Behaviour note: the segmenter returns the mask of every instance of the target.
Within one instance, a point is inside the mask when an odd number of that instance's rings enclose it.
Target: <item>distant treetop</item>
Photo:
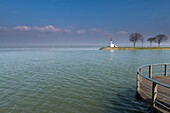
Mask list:
[[[133,42],[135,48],[136,45],[136,41],[137,42],[145,40],[143,39],[141,34],[137,33],[132,33],[129,37],[129,41]]]

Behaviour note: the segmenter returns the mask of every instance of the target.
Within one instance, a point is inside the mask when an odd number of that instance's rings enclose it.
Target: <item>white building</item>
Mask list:
[[[110,47],[116,47],[118,46],[112,43],[112,38],[110,38]]]

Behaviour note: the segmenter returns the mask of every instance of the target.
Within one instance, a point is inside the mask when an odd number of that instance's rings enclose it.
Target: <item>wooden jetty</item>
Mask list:
[[[147,65],[139,67],[137,71],[137,79],[136,96],[147,102],[151,105],[151,112],[153,113],[157,112],[170,113],[170,76],[168,76],[168,64],[154,64],[152,65]],[[159,67],[156,71],[158,72],[160,71],[164,72],[159,75],[155,76],[153,72],[153,66],[155,70],[158,66]],[[145,73],[144,71],[145,69]]]

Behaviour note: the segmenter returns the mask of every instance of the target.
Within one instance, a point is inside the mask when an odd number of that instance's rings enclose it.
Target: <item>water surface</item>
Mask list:
[[[169,55],[170,57],[170,51],[157,51],[159,50],[151,51],[147,50],[147,51],[100,51],[95,48],[47,48],[1,48],[0,51],[0,112],[4,113],[8,112],[15,113],[23,112],[28,113],[33,112],[38,113],[55,113],[53,112],[60,113],[115,113],[119,112],[126,113],[137,113],[135,112],[144,113],[149,112],[148,105],[135,99],[136,71],[137,67],[145,64],[160,63],[170,62]]]

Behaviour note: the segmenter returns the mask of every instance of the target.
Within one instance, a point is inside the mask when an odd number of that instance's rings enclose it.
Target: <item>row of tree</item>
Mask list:
[[[168,38],[167,36],[163,34],[159,34],[159,35],[154,36],[156,37],[151,37],[146,40],[150,42],[150,47],[153,41],[154,42],[158,44],[158,47],[160,47],[161,42],[166,42]],[[144,39],[142,35],[138,33],[132,33],[129,38],[129,41],[133,42],[135,48],[136,44],[136,42],[140,42],[141,40],[143,46]]]

